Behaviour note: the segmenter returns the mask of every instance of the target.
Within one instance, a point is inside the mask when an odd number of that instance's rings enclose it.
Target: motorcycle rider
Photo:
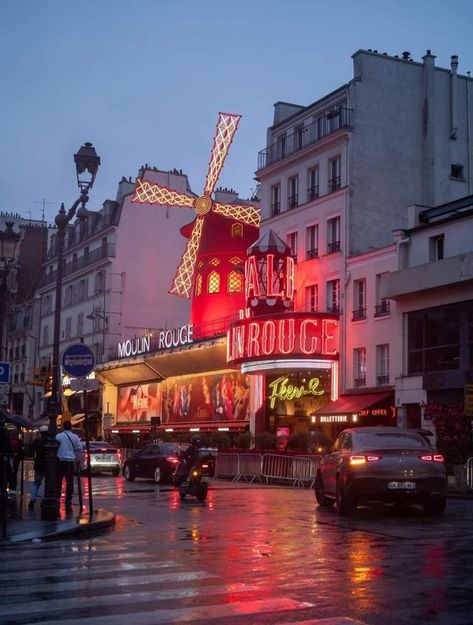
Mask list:
[[[202,447],[202,438],[198,435],[193,435],[191,439],[191,444],[186,451],[182,454],[181,459],[183,462],[183,467],[185,467],[185,473],[178,476],[178,479],[181,483],[186,480],[193,466],[197,463],[199,456],[199,451]]]

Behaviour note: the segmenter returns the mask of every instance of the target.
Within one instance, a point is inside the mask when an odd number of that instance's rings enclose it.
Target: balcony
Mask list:
[[[307,200],[308,202],[316,199],[319,198],[319,185],[314,186],[307,189]]]
[[[363,320],[361,319],[366,319],[366,309],[364,306],[352,311],[352,321]]]
[[[271,216],[276,216],[280,214],[280,201],[272,203],[270,208],[271,212]]]
[[[377,385],[380,386],[386,385],[389,384],[389,375],[380,375],[378,376],[377,377]]]
[[[340,241],[334,241],[327,244],[327,253],[332,253],[339,252],[340,250]]]
[[[357,377],[359,378],[354,378],[354,387],[357,388],[363,387],[366,386],[366,377]]]
[[[332,313],[338,313],[340,312],[340,308],[338,304],[334,303],[330,305],[327,305],[327,312]]]
[[[350,127],[350,110],[342,105],[338,105],[329,107],[322,111],[312,123],[305,126],[302,132],[294,129],[281,140],[279,140],[258,153],[258,170],[263,169],[319,141],[325,137],[336,132],[342,128]]]
[[[318,250],[319,249],[315,248],[306,251],[306,260],[310,260],[313,259],[318,258]]]
[[[340,175],[332,178],[331,177],[328,181],[328,193],[332,193],[340,189],[341,187],[341,179]]]
[[[390,314],[390,301],[386,299],[382,299],[380,304],[375,306],[375,315],[373,316],[378,317],[385,316]]]
[[[294,194],[296,195],[289,196],[288,199],[288,209],[292,209],[297,207],[298,205],[298,194]]]
[[[97,262],[111,257],[115,257],[115,245],[111,243],[108,243],[96,249],[89,252],[88,254],[84,254],[80,257],[64,265],[64,277],[66,277],[77,271],[81,270]],[[45,276],[41,284],[43,287],[53,283],[56,281],[56,271],[52,271]]]

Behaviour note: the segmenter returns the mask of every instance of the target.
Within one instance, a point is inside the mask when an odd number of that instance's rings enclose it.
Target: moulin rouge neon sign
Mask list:
[[[227,339],[227,361],[234,364],[254,360],[276,358],[300,357],[302,358],[320,356],[335,359],[338,354],[338,319],[330,316],[316,313],[307,314],[303,313],[288,313],[279,315],[259,317],[252,317],[238,321],[229,328]]]
[[[320,379],[316,377],[309,379],[307,386],[303,384],[298,386],[289,384],[289,378],[287,377],[281,376],[269,384],[271,390],[271,394],[268,398],[270,401],[270,408],[274,410],[276,400],[284,401],[298,399],[304,396],[312,395],[313,396],[319,396],[323,395],[325,391],[323,389],[319,389],[320,383]]]

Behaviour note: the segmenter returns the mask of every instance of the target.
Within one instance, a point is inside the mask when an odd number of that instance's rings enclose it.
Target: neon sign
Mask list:
[[[230,327],[227,337],[227,362],[232,363],[238,363],[255,360],[269,359],[281,356],[285,358],[298,356],[304,358],[319,356],[335,359],[338,354],[338,330],[339,320],[334,316],[330,316],[319,313],[294,313],[270,316],[254,317],[237,321]]]
[[[118,358],[134,356],[147,353],[153,350],[159,351],[189,344],[193,342],[193,326],[189,324],[178,328],[160,331],[154,336],[148,335],[141,337],[126,340],[118,343]]]
[[[265,262],[262,267],[262,271],[258,272],[258,265],[256,255],[249,256],[245,264],[245,293],[247,301],[264,296],[267,300],[276,299],[293,300],[294,294],[294,261],[292,257],[288,256],[282,259],[276,259],[274,254],[269,253],[265,255]]]
[[[289,378],[283,376],[278,378],[269,384],[271,391],[269,398],[270,402],[270,408],[274,410],[276,400],[284,401],[296,399],[309,395],[315,396],[319,396],[323,395],[325,391],[323,389],[319,389],[320,383],[320,379],[315,377],[310,379],[306,387],[304,384],[297,386],[289,384]]]

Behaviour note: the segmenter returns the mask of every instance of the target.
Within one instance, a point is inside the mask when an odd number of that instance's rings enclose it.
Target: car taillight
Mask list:
[[[172,457],[167,457],[167,461],[171,463],[176,464],[179,462],[178,458],[171,456]]]
[[[444,462],[444,456],[441,454],[428,454],[424,455],[421,455],[420,458],[421,460],[429,462]]]
[[[350,457],[350,464],[354,466],[356,466],[371,462],[373,462],[377,461],[381,459],[381,456],[371,455],[354,455]]]
[[[209,465],[207,464],[203,464],[201,465],[202,467],[203,468],[207,469]]]

